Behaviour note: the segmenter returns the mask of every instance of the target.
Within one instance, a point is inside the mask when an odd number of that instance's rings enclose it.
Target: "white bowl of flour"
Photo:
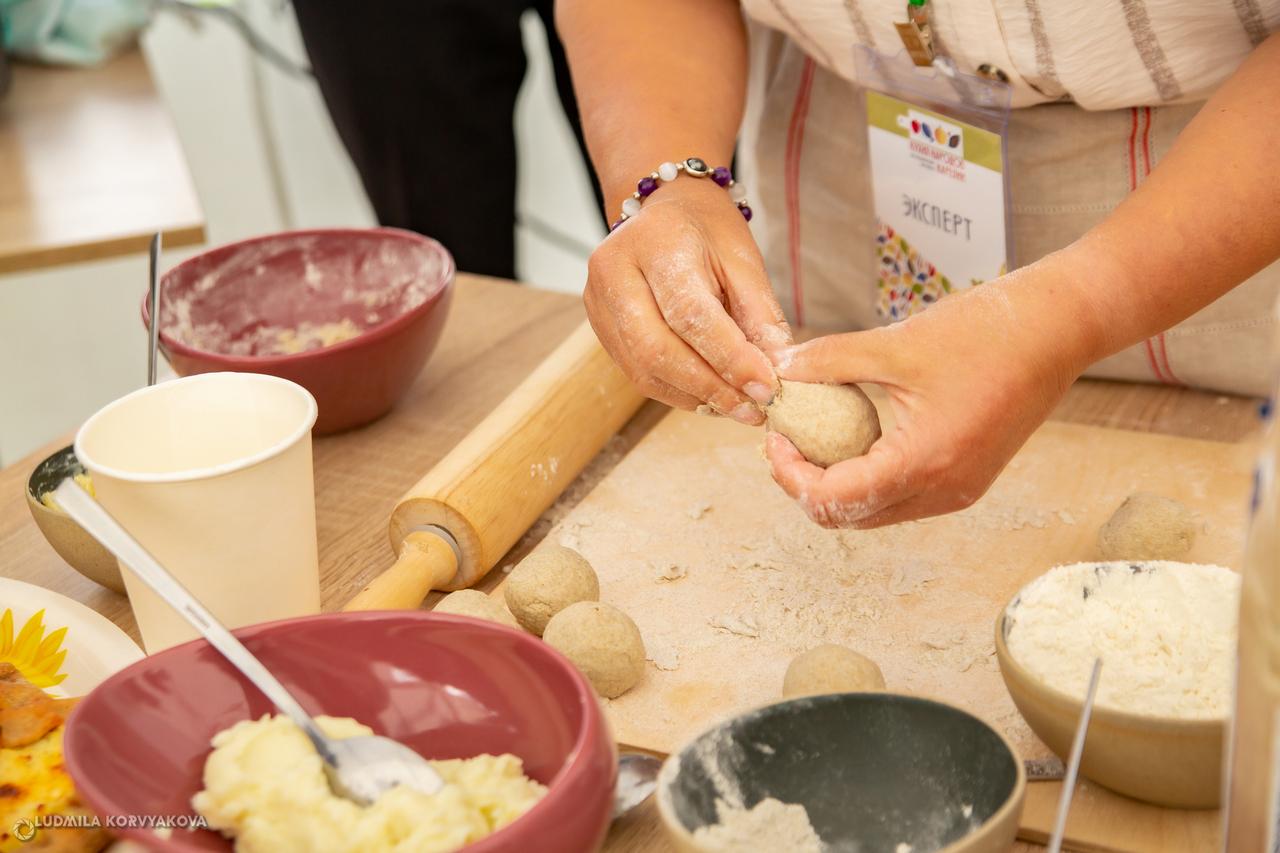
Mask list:
[[[1231,707],[1241,577],[1224,567],[1170,562],[1079,563],[1053,568],[1017,593],[996,622],[996,647],[1002,673],[1013,700],[1032,728],[1061,757],[1068,753],[1095,657],[1105,661],[1080,771],[1095,781],[1128,796],[1163,805],[1206,808],[1218,806],[1223,733]]]

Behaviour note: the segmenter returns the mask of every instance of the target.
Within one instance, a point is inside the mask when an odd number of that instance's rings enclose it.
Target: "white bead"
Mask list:
[[[732,200],[736,202],[744,200],[747,195],[747,190],[744,184],[736,183],[731,187],[729,189],[729,193]]]
[[[678,175],[678,170],[676,164],[671,162],[665,162],[658,167],[658,174],[661,179],[665,181],[670,181],[675,179]]]
[[[640,211],[641,207],[640,201],[634,198],[626,198],[622,204],[622,210],[625,215],[630,216],[634,216]]]

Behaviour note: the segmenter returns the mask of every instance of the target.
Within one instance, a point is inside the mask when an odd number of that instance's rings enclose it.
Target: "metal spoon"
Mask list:
[[[149,339],[148,386],[155,385],[157,377],[157,353],[159,334],[159,270],[162,236],[162,232],[156,232],[150,243],[150,259],[148,309],[150,318]]]
[[[1103,659],[1099,656],[1095,661],[1086,698],[1074,737],[1058,806],[1055,824],[1046,853],[1060,853],[1065,833],[1066,824],[1078,772],[1083,749],[1099,682]]]
[[[637,753],[622,753],[619,757],[619,769],[615,795],[615,803],[612,817],[616,820],[645,800],[656,788],[658,775],[663,764],[661,760],[648,755]]]
[[[429,795],[438,791],[445,783],[429,763],[413,750],[387,737],[373,736],[331,740],[286,689],[223,625],[78,484],[68,477],[54,490],[55,501],[79,524],[129,568],[233,664],[308,736],[322,759],[331,788],[338,795],[369,806],[379,795],[397,785],[403,785]]]

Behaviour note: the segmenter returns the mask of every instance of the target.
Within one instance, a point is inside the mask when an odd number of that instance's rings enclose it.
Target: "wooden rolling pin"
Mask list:
[[[586,321],[486,418],[400,500],[390,519],[390,540],[398,558],[395,564],[358,593],[343,609],[347,610],[419,608],[429,590],[459,590],[480,580],[546,510],[645,401],[603,349]]]

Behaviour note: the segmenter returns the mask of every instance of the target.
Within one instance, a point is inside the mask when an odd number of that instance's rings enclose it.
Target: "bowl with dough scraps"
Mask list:
[[[1026,788],[1025,770],[1005,736],[973,715],[943,702],[899,694],[867,692],[809,696],[766,706],[725,721],[691,741],[665,763],[658,780],[657,803],[668,836],[678,853],[739,853],[762,850],[814,853],[830,850],[855,850],[861,853],[995,853],[1009,849],[1016,835]]]
[[[397,787],[364,811],[330,793],[314,749],[290,722],[274,715],[273,705],[203,639],[156,653],[109,678],[82,700],[67,724],[65,753],[68,770],[88,805],[105,818],[135,816],[114,831],[152,850],[168,853],[233,850],[233,842],[222,833],[199,826],[198,817],[231,833],[237,802],[274,805],[239,826],[238,853],[279,850],[271,835],[306,840],[310,850],[373,852],[398,839],[409,849],[442,853],[464,846],[468,853],[593,853],[602,841],[611,817],[617,770],[616,750],[590,684],[562,655],[523,631],[475,619],[417,611],[326,613],[252,626],[233,631],[312,715],[352,719],[401,742],[434,762],[451,785],[431,799]],[[168,815],[170,827],[157,834],[147,823]],[[206,764],[214,737],[219,736],[219,758]],[[311,793],[290,799],[280,789]]]
[[[1223,567],[1161,561],[1076,564],[1056,567],[1019,590],[996,620],[995,647],[1003,679],[1015,704],[1034,732],[1064,760],[1069,753],[1095,657],[1103,657],[1099,688],[1081,760],[1080,774],[1119,793],[1158,805],[1183,808],[1213,808],[1219,805],[1224,734],[1230,710],[1240,584],[1239,575]]]
[[[218,371],[255,372],[283,377],[305,387],[316,398],[319,412],[313,433],[320,435],[357,427],[388,412],[417,378],[440,338],[451,298],[455,276],[454,260],[439,242],[412,232],[389,228],[309,230],[273,234],[223,246],[188,259],[167,272],[160,281],[160,349],[179,376]],[[148,299],[143,298],[143,322],[150,326]]]

